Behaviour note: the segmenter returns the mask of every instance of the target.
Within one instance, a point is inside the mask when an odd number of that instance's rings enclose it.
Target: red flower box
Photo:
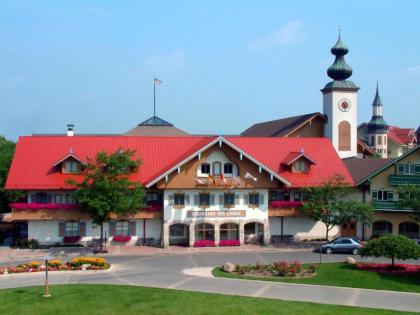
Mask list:
[[[270,207],[275,208],[285,208],[296,207],[300,207],[304,204],[303,203],[302,201],[271,201],[270,203]]]
[[[219,246],[240,246],[240,241],[238,240],[222,240],[219,242]]]
[[[355,265],[356,269],[369,271],[373,272],[393,274],[397,274],[401,275],[405,274],[407,275],[412,274],[420,274],[420,265],[400,264],[395,264],[393,267],[392,264],[382,263],[358,263]]]
[[[9,204],[10,208],[19,209],[39,210],[42,209],[77,209],[78,207],[77,205],[73,204],[66,204],[46,203],[11,203]]]
[[[152,212],[157,212],[162,210],[163,208],[161,203],[156,202],[152,202],[148,204],[143,210],[146,210]]]
[[[81,237],[79,236],[65,236],[63,239],[63,243],[68,244],[73,244],[78,243],[81,239]]]
[[[214,247],[215,245],[215,241],[211,240],[202,240],[198,241],[195,241],[194,243],[194,247]]]
[[[131,240],[131,236],[130,236],[117,235],[113,237],[113,242],[124,243],[129,242]]]

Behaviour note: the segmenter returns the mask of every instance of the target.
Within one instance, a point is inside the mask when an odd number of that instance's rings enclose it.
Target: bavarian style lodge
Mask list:
[[[92,223],[88,215],[80,211],[72,198],[72,188],[69,183],[70,178],[80,180],[83,168],[89,157],[93,157],[100,151],[114,152],[122,148],[135,150],[136,156],[142,163],[138,171],[132,174],[130,179],[141,183],[146,189],[146,206],[130,217],[113,216],[105,226],[106,235],[111,242],[123,239],[129,244],[147,241],[166,247],[172,245],[201,246],[229,246],[250,243],[269,244],[273,238],[291,237],[299,239],[311,239],[325,236],[324,225],[301,215],[299,208],[304,202],[302,191],[305,187],[319,185],[335,174],[341,174],[349,184],[353,184],[350,174],[329,140],[324,138],[265,138],[206,136],[91,136],[76,135],[70,134],[61,136],[26,136],[19,139],[7,183],[7,189],[27,191],[27,201],[11,204],[13,209],[6,219],[10,221],[23,221],[28,223],[28,238],[35,238],[42,244],[75,241],[85,243],[100,235],[99,227]]]

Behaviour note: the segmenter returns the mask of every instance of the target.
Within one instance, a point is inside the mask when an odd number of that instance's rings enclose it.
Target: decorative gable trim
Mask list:
[[[275,172],[265,165],[260,162],[250,155],[221,136],[216,138],[203,147],[192,154],[185,159],[174,166],[145,185],[146,188],[149,188],[176,170],[190,161],[194,158],[198,157],[199,158],[201,157],[201,153],[219,142],[220,147],[222,142],[236,151],[242,156],[247,158],[261,168],[266,171],[272,176],[288,186],[291,186],[292,184]]]
[[[72,158],[76,160],[83,165],[87,164],[84,162],[79,158],[71,152],[71,150],[70,149],[70,153],[63,158],[53,164],[54,167],[58,166],[60,164],[70,158]]]

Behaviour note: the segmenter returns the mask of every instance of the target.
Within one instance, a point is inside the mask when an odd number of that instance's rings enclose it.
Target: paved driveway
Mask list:
[[[62,272],[50,273],[50,283],[54,284],[71,283],[85,283],[137,285],[184,290],[271,298],[334,304],[369,307],[420,312],[420,294],[331,287],[266,282],[216,278],[210,278],[186,275],[182,272],[187,268],[210,267],[221,265],[228,261],[235,263],[244,264],[259,262],[263,263],[281,260],[308,262],[319,262],[319,255],[308,251],[294,251],[292,252],[244,252],[222,253],[192,253],[125,256],[109,255],[107,259],[113,263],[113,268],[106,272]],[[39,285],[43,283],[43,274],[24,274],[1,276],[0,281],[0,288]],[[343,261],[347,255],[322,255],[323,261]]]

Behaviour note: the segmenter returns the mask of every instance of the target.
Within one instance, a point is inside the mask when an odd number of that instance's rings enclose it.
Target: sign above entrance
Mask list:
[[[246,215],[246,211],[244,210],[234,210],[230,211],[187,211],[187,217],[190,218],[222,218],[241,217],[245,217]]]

